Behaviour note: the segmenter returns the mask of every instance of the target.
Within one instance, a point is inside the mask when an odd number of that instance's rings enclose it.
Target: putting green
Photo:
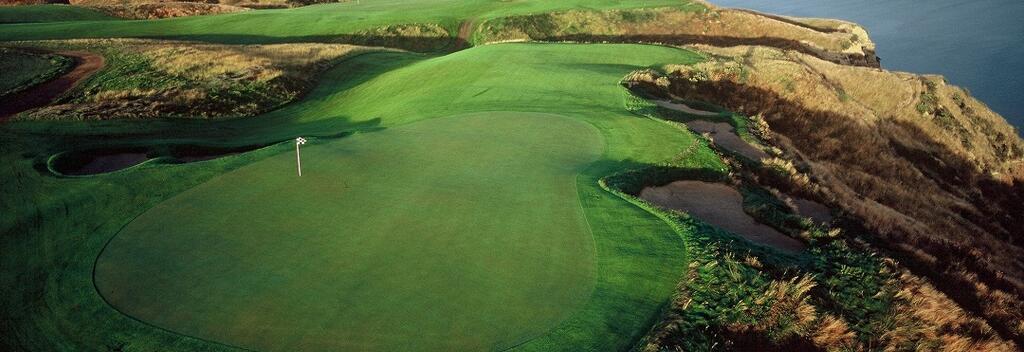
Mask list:
[[[173,331],[242,347],[263,350],[486,350],[512,347],[544,334],[573,315],[589,300],[596,275],[595,244],[577,194],[575,177],[605,149],[599,132],[587,123],[553,114],[493,112],[434,119],[303,148],[303,177],[295,176],[295,153],[284,153],[227,173],[157,205],[130,223],[105,247],[95,266],[95,284],[106,300],[123,313]]]

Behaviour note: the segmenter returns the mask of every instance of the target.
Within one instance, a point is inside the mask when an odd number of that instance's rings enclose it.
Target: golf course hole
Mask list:
[[[101,174],[125,169],[142,163],[150,159],[148,152],[145,148],[120,148],[116,149],[97,149],[78,152],[74,151],[61,153],[54,156],[49,160],[49,166],[55,172],[61,175],[70,175],[77,176]]]
[[[802,251],[805,247],[803,243],[757,221],[745,212],[742,205],[743,199],[741,194],[732,187],[724,184],[699,181],[684,180],[657,187],[646,187],[642,191],[639,197],[662,208],[684,211],[703,221],[738,235],[752,242],[792,253]]]
[[[167,200],[141,214],[112,239],[96,260],[95,285],[105,300],[122,313],[174,332],[261,351],[407,350],[502,350],[544,335],[583,307],[596,287],[596,247],[576,189],[576,176],[604,152],[603,138],[590,124],[557,115],[508,112],[490,112],[429,120],[302,147],[302,177],[295,175],[296,153],[288,151],[230,171]]]

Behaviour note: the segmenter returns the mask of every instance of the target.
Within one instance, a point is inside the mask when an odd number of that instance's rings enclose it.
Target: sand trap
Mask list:
[[[731,151],[753,160],[759,160],[768,157],[765,152],[751,145],[740,138],[731,125],[724,123],[718,123],[700,120],[685,123],[689,128],[699,133],[708,133],[712,135],[716,144]],[[695,109],[683,103],[676,103],[664,100],[653,100],[653,103],[661,107],[694,115],[699,116],[718,116],[720,113]]]
[[[90,159],[77,167],[69,167],[67,170],[61,169],[57,171],[69,175],[89,175],[105,173],[124,169],[141,163],[149,159],[146,153],[136,152],[122,152],[124,153],[101,154],[90,156]]]
[[[815,223],[827,223],[832,220],[832,216],[830,208],[818,202],[807,199],[795,197],[791,197],[795,209],[799,215],[812,219]]]
[[[805,247],[802,242],[787,236],[772,228],[757,222],[742,209],[742,195],[737,191],[728,185],[698,181],[677,181],[661,187],[647,187],[640,193],[640,198],[664,208],[684,211],[710,224],[734,233],[752,242],[769,246],[787,252],[801,252]]]
[[[767,153],[757,148],[740,138],[736,133],[732,126],[723,122],[712,122],[700,120],[685,122],[688,127],[698,133],[709,133],[713,139],[715,144],[752,160],[757,161],[768,157]]]
[[[661,107],[682,112],[694,115],[703,116],[716,116],[720,113],[694,109],[687,105],[680,103],[676,103],[668,101],[662,100],[654,100],[653,102],[657,105]]]

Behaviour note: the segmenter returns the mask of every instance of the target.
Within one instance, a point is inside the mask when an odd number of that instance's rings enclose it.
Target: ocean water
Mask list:
[[[953,84],[966,88],[977,98],[1004,117],[1021,132],[1024,128],[1024,0],[749,0],[711,0],[714,4],[725,7],[737,7],[790,16],[836,18],[855,22],[865,27],[876,45],[883,69],[943,75]]]

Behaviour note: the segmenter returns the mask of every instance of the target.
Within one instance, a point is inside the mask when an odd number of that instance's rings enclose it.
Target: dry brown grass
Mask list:
[[[185,45],[175,44],[147,44],[138,47],[139,51],[150,59],[155,68],[169,74],[200,80],[206,80],[227,77],[236,80],[267,82],[283,78],[299,79],[318,69],[320,65],[330,62],[348,54],[365,49],[361,47],[339,44],[319,44],[313,43],[297,44],[249,45],[193,44]]]
[[[723,9],[709,6],[701,10],[668,8],[604,11],[574,11],[494,19],[481,24],[480,37],[485,42],[513,41],[521,40],[655,42],[672,44],[703,43],[718,45],[756,44],[799,50],[830,61],[867,66],[878,66],[878,61],[874,54],[875,47],[863,29],[855,24],[836,21],[828,22],[829,30],[822,30],[790,20],[741,10]]]
[[[921,350],[956,351],[1015,351],[1016,347],[1011,342],[1001,339],[987,323],[962,309],[945,295],[925,280],[912,274],[902,269],[896,281],[899,288],[897,293],[891,320],[891,328],[881,337],[886,351],[899,351],[911,349]]]
[[[351,45],[310,43],[262,45],[228,45],[173,41],[122,39],[91,39],[24,43],[20,45],[95,51],[107,57],[108,67],[99,73],[97,78],[64,98],[57,104],[30,112],[18,118],[26,119],[123,119],[128,118],[250,116],[292,101],[315,84],[316,74],[348,55],[377,49]]]
[[[188,2],[157,2],[138,3],[115,3],[103,5],[91,5],[87,7],[93,8],[115,17],[130,19],[154,19],[230,13],[250,10],[242,7],[227,5],[206,3]]]
[[[1018,177],[1024,150],[1024,143],[1007,122],[959,88],[947,85],[940,77],[915,75],[839,65],[797,52],[760,47],[735,47],[726,49],[697,46],[716,58],[698,66],[667,66],[669,84],[650,82],[649,89],[662,89],[684,98],[710,101],[745,114],[762,116],[775,136],[767,138],[786,151],[787,157],[806,166],[835,203],[879,234],[879,245],[896,253],[906,265],[938,282],[938,287],[971,314],[980,314],[1002,336],[1024,342],[1020,321],[1024,316],[1024,284],[1024,249],[1017,244],[1024,228],[1024,179]]]

